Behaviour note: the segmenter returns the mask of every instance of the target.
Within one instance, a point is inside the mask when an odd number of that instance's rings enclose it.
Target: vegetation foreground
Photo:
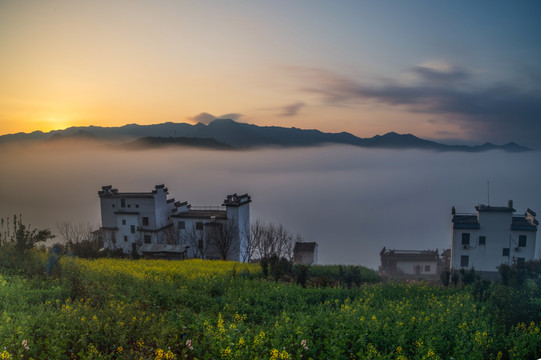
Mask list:
[[[518,319],[502,316],[502,309],[522,306],[524,295],[516,290],[491,290],[491,300],[497,293],[502,303],[501,307],[483,298],[484,292],[472,287],[445,287],[436,285],[375,283],[361,285],[330,282],[324,285],[309,282],[307,288],[283,281],[266,280],[259,265],[219,261],[188,260],[181,261],[103,259],[90,260],[62,257],[51,267],[56,257],[45,251],[27,250],[23,263],[7,265],[14,255],[7,246],[2,246],[0,258],[0,359],[9,359],[315,359],[460,359],[537,358],[541,353],[541,324],[533,322],[505,324]],[[319,266],[309,269],[319,277],[334,268]],[[539,321],[539,314],[528,313],[529,320]]]

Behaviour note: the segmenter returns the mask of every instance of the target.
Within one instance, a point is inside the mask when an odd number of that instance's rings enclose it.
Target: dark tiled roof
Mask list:
[[[218,219],[227,219],[227,215],[226,211],[214,210],[191,210],[183,212],[182,212],[178,214],[172,215],[172,217],[179,218],[186,218],[205,219],[209,219],[213,217],[214,217]]]
[[[143,244],[140,248],[141,252],[146,253],[153,253],[157,252],[164,253],[182,253],[186,251],[187,247],[186,245],[178,245],[158,244]]]
[[[416,260],[435,261],[439,258],[438,251],[426,250],[387,250],[387,251],[380,253],[382,259],[384,258],[398,260]]]
[[[480,227],[478,220],[477,215],[471,214],[455,214],[453,217],[452,221],[454,225],[452,226],[456,229],[479,229]]]
[[[491,206],[482,204],[475,207],[477,211],[497,212],[515,212],[515,209],[512,207],[501,207]]]
[[[135,192],[131,193],[116,193],[108,195],[99,195],[109,198],[153,198],[154,194],[150,192],[142,192],[138,193]]]
[[[537,220],[533,223],[524,217],[513,217],[512,220],[511,229],[513,230],[532,231],[536,231],[537,229]]]
[[[139,213],[140,212],[132,211],[128,211],[118,210],[113,213],[116,215],[138,215]]]
[[[251,202],[251,197],[247,194],[239,195],[235,194],[229,195],[227,197],[223,202],[223,206],[228,206],[237,207],[241,205],[246,204]]]
[[[316,242],[296,242],[294,248],[294,252],[311,252],[315,251],[317,244]]]

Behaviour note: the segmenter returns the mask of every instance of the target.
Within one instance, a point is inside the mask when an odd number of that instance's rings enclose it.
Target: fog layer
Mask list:
[[[496,151],[475,154],[393,150],[371,150],[346,146],[244,151],[209,151],[172,148],[142,151],[109,150],[92,144],[64,144],[51,147],[42,145],[7,147],[0,148],[0,217],[22,214],[25,221],[35,227],[47,227],[54,231],[57,223],[65,222],[78,223],[89,222],[99,228],[100,214],[98,192],[102,185],[112,185],[122,191],[146,192],[163,183],[169,188],[170,197],[196,205],[220,205],[226,195],[235,192],[252,194],[251,218],[283,225],[292,232],[301,234],[306,241],[316,241],[319,245],[319,263],[361,264],[375,269],[379,264],[379,253],[383,246],[396,249],[441,249],[451,247],[451,207],[455,206],[458,212],[475,212],[474,205],[487,202],[487,181],[490,181],[490,205],[504,205],[512,198],[519,214],[530,208],[539,213],[541,209],[541,169],[541,152],[513,154]]]

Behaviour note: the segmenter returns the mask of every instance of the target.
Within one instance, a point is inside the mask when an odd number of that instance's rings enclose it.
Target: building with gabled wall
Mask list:
[[[209,259],[225,258],[229,260],[241,261],[245,259],[244,252],[248,246],[250,216],[249,205],[252,198],[248,195],[228,195],[221,206],[192,207],[188,202],[181,202],[166,198],[169,190],[163,185],[158,185],[150,192],[120,192],[111,186],[105,186],[98,192],[101,207],[102,231],[105,247],[111,249],[121,249],[126,255],[135,252],[141,254],[145,249],[145,255],[151,257],[151,251],[160,252],[155,256],[164,256],[173,249],[181,249],[185,254],[170,255],[174,257],[197,257]],[[149,245],[174,245],[169,247],[149,246]]]
[[[452,213],[452,222],[453,226],[452,233],[451,268],[455,270],[473,268],[477,271],[486,272],[488,276],[497,272],[497,267],[502,264],[510,264],[528,261],[537,258],[536,238],[538,222],[535,218],[536,213],[528,208],[523,215],[515,215],[514,202],[510,200],[507,207],[499,206],[479,205],[475,207],[477,213],[457,213],[453,206]]]
[[[440,260],[438,250],[401,250],[387,249],[384,247],[380,253],[381,265],[379,271],[382,276],[393,278],[424,280],[437,280],[443,264]]]
[[[295,264],[312,265],[317,265],[318,261],[318,244],[315,242],[295,242],[293,253],[293,259]]]

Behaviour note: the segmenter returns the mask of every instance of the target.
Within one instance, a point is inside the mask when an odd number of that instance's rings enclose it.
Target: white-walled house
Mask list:
[[[296,264],[313,265],[317,265],[318,261],[318,244],[315,242],[295,242],[293,253],[294,257],[294,263]]]
[[[249,195],[228,195],[221,206],[194,207],[187,202],[181,202],[166,198],[169,190],[163,185],[156,185],[152,192],[120,192],[111,186],[104,186],[98,193],[100,200],[102,224],[101,228],[105,246],[110,249],[120,249],[127,254],[134,252],[152,251],[161,252],[184,252],[183,256],[216,259],[222,258],[224,254],[228,260],[242,261],[245,259],[244,252],[247,248],[249,233],[250,216],[249,205],[251,199]],[[169,245],[159,247],[155,245]]]
[[[537,258],[536,249],[536,238],[538,223],[535,212],[529,209],[522,215],[516,215],[511,199],[507,207],[480,205],[476,206],[477,214],[456,213],[453,206],[452,213],[452,221],[453,225],[452,234],[451,268],[455,270],[473,268],[477,271],[496,274],[498,266],[504,263],[509,265],[520,262],[528,261]]]
[[[379,270],[382,275],[390,277],[400,278],[423,279],[438,279],[440,267],[440,260],[438,250],[401,250],[387,249],[384,247],[380,253],[381,265]]]

